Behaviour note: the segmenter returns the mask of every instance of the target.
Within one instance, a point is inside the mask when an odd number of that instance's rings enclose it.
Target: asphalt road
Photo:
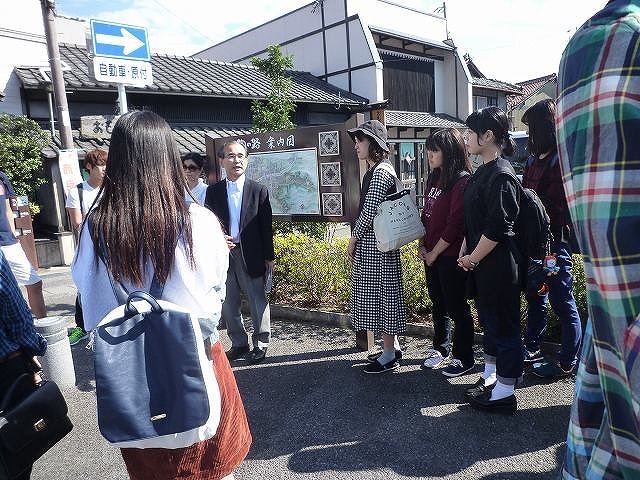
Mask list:
[[[464,389],[478,378],[480,363],[472,374],[449,380],[436,371],[420,371],[420,362],[430,340],[410,336],[404,339],[404,358],[400,370],[382,375],[363,375],[364,354],[354,350],[352,331],[334,327],[274,320],[272,344],[265,362],[255,367],[236,361],[234,370],[245,405],[254,440],[248,457],[235,473],[237,479],[465,479],[504,480],[556,479],[565,449],[564,444],[574,384],[573,379],[544,384],[531,375],[525,375],[525,384],[517,390],[519,409],[515,415],[492,415],[474,411],[464,401]],[[35,464],[32,479],[126,479],[127,475],[118,450],[109,446],[98,433],[95,409],[95,389],[91,356],[82,343],[72,348],[77,376],[77,387],[65,391],[74,430]],[[45,296],[52,314],[72,314],[74,294],[67,269],[59,268],[44,272]],[[223,343],[229,346],[226,334],[222,331]]]

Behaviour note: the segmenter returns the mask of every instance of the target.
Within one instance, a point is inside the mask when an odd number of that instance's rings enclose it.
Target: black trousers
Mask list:
[[[32,374],[33,370],[26,355],[21,355],[0,364],[0,399],[4,398],[10,388],[18,377],[25,373]],[[29,480],[32,468],[30,466],[24,473],[17,477],[15,477],[15,480]]]
[[[457,258],[450,256],[439,256],[431,267],[425,266],[425,271],[428,290],[432,304],[432,315],[434,327],[433,347],[446,357],[452,350],[454,358],[458,359],[466,366],[474,363],[473,348],[473,320],[468,302],[466,298],[466,272],[457,265]],[[452,322],[453,323],[453,339],[451,333]]]

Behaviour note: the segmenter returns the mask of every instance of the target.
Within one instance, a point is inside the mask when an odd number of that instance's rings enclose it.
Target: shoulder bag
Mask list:
[[[421,238],[425,235],[425,229],[422,223],[419,212],[411,197],[409,189],[405,189],[402,183],[397,177],[392,166],[385,162],[381,162],[376,168],[384,169],[394,177],[397,192],[386,196],[384,201],[378,206],[373,225],[377,248],[382,252],[396,250],[414,240]]]

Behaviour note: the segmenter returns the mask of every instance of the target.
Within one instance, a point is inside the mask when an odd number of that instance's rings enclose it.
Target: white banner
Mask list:
[[[58,162],[64,191],[66,197],[70,189],[75,187],[83,181],[80,170],[79,164],[78,153],[76,149],[69,149],[67,150],[59,150],[59,158]]]

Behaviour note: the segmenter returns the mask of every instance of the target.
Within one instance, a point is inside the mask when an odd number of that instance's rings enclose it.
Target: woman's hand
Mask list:
[[[426,257],[427,253],[426,249],[424,245],[420,245],[418,249],[418,257],[424,261],[426,261]]]
[[[474,269],[478,264],[478,262],[473,261],[471,257],[471,255],[462,255],[458,260],[458,265],[466,271],[469,271]]]
[[[433,250],[431,251],[426,253],[424,260],[427,265],[428,266],[432,266],[436,260],[438,256],[439,255],[435,254]]]
[[[348,244],[347,253],[348,258],[352,260],[354,259],[356,246],[357,239],[353,237],[351,237]]]

